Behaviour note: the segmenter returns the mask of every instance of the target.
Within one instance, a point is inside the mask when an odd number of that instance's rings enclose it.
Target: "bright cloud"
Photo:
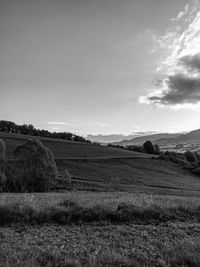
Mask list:
[[[139,97],[139,102],[148,104],[153,103],[159,106],[169,106],[174,108],[186,107],[190,107],[194,105],[198,105],[200,102],[200,10],[198,6],[198,1],[195,1],[193,6],[187,4],[182,12],[181,11],[173,21],[173,26],[167,30],[163,36],[159,36],[154,33],[152,35],[157,46],[162,52],[162,56],[157,63],[157,75],[165,78],[160,79],[154,83],[154,88],[145,96]]]
[[[70,125],[68,123],[61,121],[52,121],[47,123],[50,125]]]
[[[189,4],[186,4],[184,10],[179,12],[176,17],[177,18],[172,18],[172,21],[177,21],[186,15],[187,15],[189,8]]]

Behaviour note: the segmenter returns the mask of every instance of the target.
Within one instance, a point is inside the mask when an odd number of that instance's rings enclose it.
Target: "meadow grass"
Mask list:
[[[193,197],[139,194],[134,194],[123,192],[67,192],[65,193],[46,193],[0,194],[0,267],[64,267],[69,266],[73,267],[92,266],[96,267],[115,266],[119,267],[126,266],[155,266],[159,267],[200,266],[200,202],[200,198]]]
[[[40,267],[44,266],[53,267],[63,267],[70,266],[77,267],[86,266],[90,267],[95,266],[115,266],[119,267],[126,266],[149,266],[165,267],[192,266],[197,267],[200,263],[200,254],[199,256],[200,242],[198,236],[192,236],[192,231],[196,231],[194,226],[190,231],[190,236],[186,236],[184,232],[181,230],[181,226],[170,226],[149,227],[135,228],[131,226],[103,226],[99,227],[89,226],[82,226],[78,227],[74,226],[67,228],[45,226],[41,228],[22,229],[18,228],[10,230],[4,229],[6,236],[2,241],[2,245],[0,249],[0,266],[6,267],[33,266]]]
[[[36,209],[41,209],[56,206],[61,202],[67,200],[75,202],[79,205],[84,206],[93,206],[100,205],[112,207],[116,207],[120,203],[125,203],[130,204],[144,208],[156,205],[160,207],[171,207],[178,206],[191,207],[195,207],[199,206],[200,202],[200,197],[192,197],[169,195],[160,195],[140,193],[116,192],[99,192],[77,191],[65,191],[67,192],[59,193],[54,192],[46,193],[0,193],[0,206],[5,205],[17,203],[21,205],[21,206],[26,205]]]
[[[53,223],[65,224],[74,223],[102,222],[121,223],[134,223],[138,224],[161,223],[168,221],[189,221],[200,222],[200,207],[199,198],[192,198],[168,196],[157,196],[141,194],[132,194],[116,192],[110,193],[98,193],[76,192],[69,192],[62,194],[51,193],[41,194],[2,194],[0,200],[0,224],[3,225],[15,223],[30,224]]]

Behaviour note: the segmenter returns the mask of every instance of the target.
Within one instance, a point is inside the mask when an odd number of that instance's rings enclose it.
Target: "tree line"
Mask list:
[[[14,133],[32,136],[46,137],[53,138],[61,139],[70,141],[74,141],[87,143],[91,143],[91,141],[87,140],[83,137],[69,132],[51,132],[47,130],[41,129],[36,129],[33,125],[29,124],[27,124],[19,125],[11,121],[4,120],[0,120],[0,131],[3,132],[10,133]]]

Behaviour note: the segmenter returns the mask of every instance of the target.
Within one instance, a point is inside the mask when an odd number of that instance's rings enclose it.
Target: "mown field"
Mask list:
[[[0,220],[1,224],[0,231],[0,266],[55,266],[59,267],[70,266],[194,266],[200,266],[200,257],[199,253],[200,245],[200,207],[199,198],[193,197],[164,196],[118,192],[102,192],[80,192],[33,194],[0,194]],[[13,207],[11,221],[2,221],[5,211],[8,219],[9,212]],[[37,215],[44,219],[39,221],[33,220],[37,210]],[[21,221],[16,220],[21,213]],[[48,216],[43,217],[48,210]],[[49,214],[54,215],[51,219]]]
[[[58,166],[60,170],[64,169],[67,165],[67,168],[74,177],[78,177],[82,179],[82,181],[88,181],[88,183],[93,181],[97,184],[103,184],[105,189],[108,185],[110,180],[114,180],[120,184],[119,188],[128,190],[133,191],[138,188],[145,187],[148,191],[147,186],[153,190],[156,188],[160,189],[162,188],[166,190],[170,189],[189,190],[200,191],[200,179],[198,176],[192,175],[187,171],[182,169],[174,163],[156,159],[134,158],[121,158],[119,159],[98,159],[90,160],[86,159],[72,160],[56,160]]]

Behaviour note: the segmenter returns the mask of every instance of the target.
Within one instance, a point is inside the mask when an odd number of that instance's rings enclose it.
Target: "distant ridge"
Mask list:
[[[138,132],[140,131],[136,132],[132,132],[134,133],[128,135],[122,134],[99,134],[95,135],[89,134],[87,135],[87,139],[88,139],[93,142],[106,143],[121,142],[123,140],[130,140],[134,138],[148,135],[152,135],[158,133],[155,131],[149,131],[141,132],[143,131]]]
[[[174,144],[172,145],[186,144],[200,144],[200,129],[196,129],[198,130],[194,130],[187,133],[176,133],[172,134],[168,133],[163,133],[150,135],[146,135],[141,137],[137,137],[130,140],[125,140],[118,142],[111,143],[114,145],[128,146],[129,145],[140,145],[144,143],[145,141],[149,140],[153,142],[153,143],[157,143],[159,145],[167,145]]]
[[[162,133],[158,134],[146,135],[134,138],[130,140],[125,140],[118,142],[114,142],[111,144],[116,145],[120,145],[124,146],[131,145],[140,145],[144,143],[145,141],[149,140],[153,142],[157,142],[157,140],[168,139],[172,139],[180,136],[180,133],[171,134],[169,133]]]
[[[176,145],[181,144],[199,144],[200,142],[200,129],[198,129],[184,134],[180,134],[179,136],[171,138],[166,138],[158,139],[157,142],[159,144],[178,144]]]

